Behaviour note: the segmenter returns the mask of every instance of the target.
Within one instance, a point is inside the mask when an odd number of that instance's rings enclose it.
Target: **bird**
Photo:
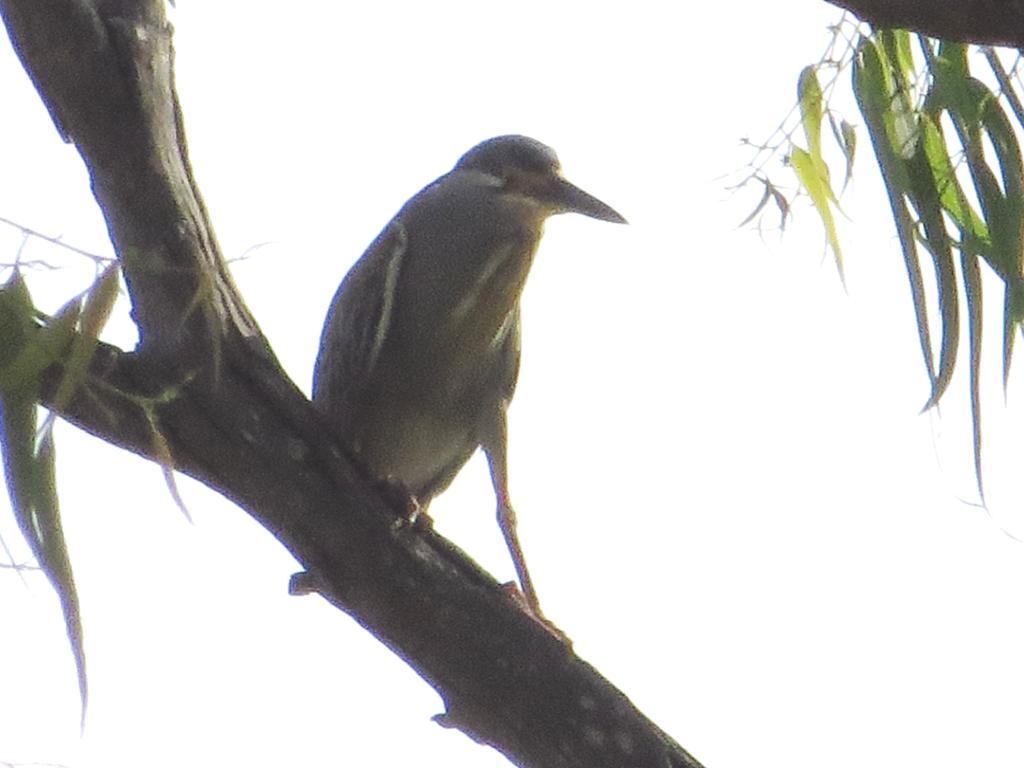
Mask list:
[[[521,355],[520,298],[548,216],[572,212],[607,222],[627,223],[618,211],[564,179],[556,152],[541,142],[519,134],[489,138],[468,150],[450,170],[409,199],[345,276],[332,300],[323,329],[313,377],[312,401],[337,440],[346,445],[374,478],[403,487],[424,514],[432,498],[444,491],[478,447],[486,454],[496,499],[498,523],[509,551],[528,612],[545,623],[517,534],[516,516],[509,494],[507,458],[507,410],[517,383]]]

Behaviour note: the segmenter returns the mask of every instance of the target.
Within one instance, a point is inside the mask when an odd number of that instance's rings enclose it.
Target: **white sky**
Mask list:
[[[569,216],[551,222],[525,295],[523,376],[511,416],[512,488],[526,551],[546,611],[574,639],[576,649],[707,766],[1020,766],[1024,760],[1024,558],[1022,514],[1019,385],[1003,408],[995,334],[988,346],[986,469],[991,513],[961,501],[974,498],[962,375],[938,416],[917,414],[928,395],[904,273],[864,134],[857,177],[844,203],[848,293],[844,293],[809,208],[798,206],[797,227],[782,237],[735,230],[757,196],[729,197],[721,177],[746,162],[737,140],[767,136],[793,102],[799,68],[816,60],[839,13],[822,2],[705,4],[698,19],[662,3],[471,3],[307,5],[290,14],[278,3],[182,3],[174,13],[179,83],[194,165],[225,252],[232,258],[267,242],[234,268],[239,285],[287,369],[307,391],[324,312],[340,277],[401,204],[482,138],[511,131],[533,135],[557,149],[568,177],[629,217],[630,228]],[[291,557],[244,513],[187,478],[180,483],[196,525],[186,524],[168,496],[157,468],[64,426],[58,436],[63,513],[83,607],[92,696],[85,733],[79,737],[77,689],[57,604],[43,578],[0,573],[0,761],[60,762],[77,768],[163,766],[506,765],[503,757],[429,721],[441,706],[432,690],[352,621],[317,599],[286,596]],[[106,253],[110,246],[75,151],[61,144],[7,43],[0,44],[0,215]],[[431,510],[440,528],[500,579],[512,578],[483,462],[477,458]],[[74,259],[74,270],[33,282],[39,302],[51,308],[91,273]],[[0,226],[0,261],[14,258],[18,235]],[[126,312],[111,329],[111,339],[132,343]],[[991,329],[998,334],[1001,297],[991,291]],[[10,516],[0,513],[0,536],[16,540]],[[34,243],[26,257],[67,258]]]

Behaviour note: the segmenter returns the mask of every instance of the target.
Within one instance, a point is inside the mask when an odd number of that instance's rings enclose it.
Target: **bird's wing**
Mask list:
[[[324,412],[335,412],[344,409],[372,374],[392,320],[397,282],[407,244],[405,228],[397,217],[386,227],[344,279],[334,297],[325,323],[314,373],[313,400]]]
[[[517,303],[507,322],[511,325],[501,347],[500,354],[504,364],[500,367],[502,374],[502,382],[504,398],[506,402],[511,400],[517,384],[520,365],[521,349],[521,332],[520,309]]]

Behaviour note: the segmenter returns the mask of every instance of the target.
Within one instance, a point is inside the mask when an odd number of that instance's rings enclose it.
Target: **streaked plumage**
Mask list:
[[[556,154],[545,145],[523,136],[502,136],[484,142],[467,152],[453,169],[410,199],[352,268],[337,291],[325,323],[313,383],[314,403],[328,418],[339,438],[349,445],[375,476],[400,481],[425,509],[431,498],[444,490],[479,445],[487,454],[498,500],[499,518],[530,608],[539,616],[539,607],[515,536],[514,517],[508,498],[505,467],[506,407],[515,389],[520,357],[519,299],[548,215],[574,211],[608,221],[625,222],[615,211],[562,179]]]

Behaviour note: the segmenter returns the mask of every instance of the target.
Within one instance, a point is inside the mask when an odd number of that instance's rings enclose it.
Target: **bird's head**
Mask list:
[[[504,192],[524,199],[541,208],[545,215],[571,212],[614,223],[626,223],[626,219],[609,206],[566,180],[562,175],[559,161],[553,149],[532,138],[519,135],[505,135],[486,140],[466,152],[455,166],[454,172],[466,170],[480,172],[492,177]]]

